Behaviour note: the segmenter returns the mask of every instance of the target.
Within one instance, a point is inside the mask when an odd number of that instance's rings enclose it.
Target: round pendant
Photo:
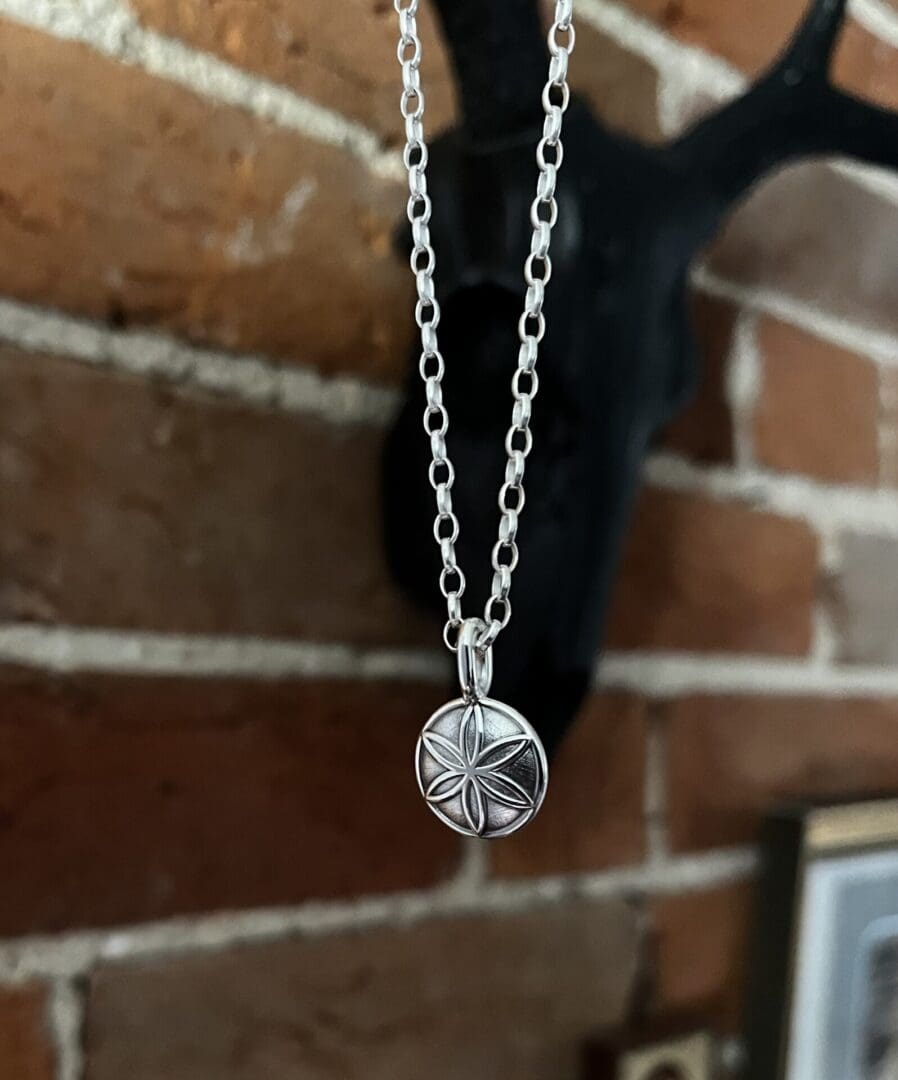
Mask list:
[[[507,836],[527,824],[539,810],[546,792],[548,777],[547,759],[540,738],[527,720],[511,707],[487,697],[455,700],[438,709],[424,726],[418,740],[415,756],[416,775],[421,792],[433,813],[449,827],[464,835],[489,839]]]

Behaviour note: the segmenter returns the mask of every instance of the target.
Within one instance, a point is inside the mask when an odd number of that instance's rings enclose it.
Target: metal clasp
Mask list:
[[[478,643],[487,627],[480,618],[470,618],[463,621],[458,637],[457,649],[458,676],[464,698],[470,700],[488,697],[493,675],[493,663],[491,646],[482,647]]]

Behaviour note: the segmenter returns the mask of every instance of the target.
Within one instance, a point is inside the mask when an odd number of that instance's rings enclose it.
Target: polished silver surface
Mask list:
[[[436,711],[422,729],[415,752],[415,769],[420,790],[431,810],[447,825],[463,835],[491,839],[509,835],[528,823],[539,810],[545,795],[548,778],[547,760],[540,739],[529,723],[513,708],[488,698],[463,698],[451,702]]]
[[[556,182],[563,155],[561,138],[563,117],[571,98],[567,80],[569,56],[574,47],[573,0],[556,0],[554,18],[548,33],[549,74],[541,97],[545,114],[543,133],[535,151],[538,170],[537,193],[530,209],[531,251],[523,266],[527,293],[518,327],[520,343],[517,368],[512,379],[513,412],[505,443],[507,458],[505,478],[499,494],[500,525],[498,539],[492,551],[493,581],[484,612],[484,626],[478,645],[491,646],[511,617],[510,593],[512,574],[518,562],[517,529],[525,498],[523,483],[526,459],[532,447],[531,410],[538,388],[536,368],[539,346],[545,333],[544,294],[551,275],[550,240],[558,215]],[[455,548],[460,526],[452,507],[451,489],[456,478],[445,444],[449,421],[443,402],[441,385],[445,367],[436,336],[441,314],[434,284],[436,258],[430,237],[431,200],[427,192],[426,170],[428,155],[423,122],[425,102],[420,73],[422,45],[415,22],[420,0],[393,0],[399,22],[398,58],[402,69],[401,112],[405,125],[404,163],[408,172],[409,198],[406,211],[411,225],[413,248],[410,259],[418,290],[415,317],[421,333],[420,373],[425,385],[424,429],[431,443],[432,459],[429,476],[436,498],[435,539],[440,549],[443,565],[439,585],[448,607],[444,635],[447,646],[454,651],[463,619],[461,604],[466,579],[457,562]]]
[[[443,404],[442,385],[445,367],[436,336],[441,314],[434,283],[436,260],[429,229],[432,210],[426,179],[428,153],[423,124],[425,101],[421,80],[422,45],[415,21],[420,0],[393,0],[399,22],[398,59],[402,69],[401,109],[406,137],[403,159],[408,173],[409,195],[407,210],[413,244],[410,261],[417,292],[415,318],[421,334],[420,374],[425,386],[426,406],[422,423],[431,445],[430,483],[434,490],[437,510],[433,530],[442,558],[439,586],[448,606],[443,638],[450,649],[457,652],[462,698],[438,710],[427,722],[418,741],[415,758],[418,784],[431,810],[447,825],[465,835],[488,838],[505,836],[522,827],[536,814],[545,796],[548,774],[545,752],[535,731],[517,711],[487,697],[492,676],[491,646],[511,618],[510,589],[519,554],[516,537],[525,499],[523,479],[533,440],[530,425],[533,399],[538,392],[537,358],[545,332],[544,297],[551,274],[550,242],[558,214],[556,187],[563,156],[562,119],[569,104],[568,61],[575,42],[571,0],[556,0],[554,19],[548,33],[549,73],[541,98],[545,115],[543,134],[536,147],[537,191],[530,210],[531,250],[524,266],[526,293],[518,328],[520,343],[517,366],[512,379],[513,412],[505,443],[507,458],[505,477],[498,496],[500,515],[498,538],[491,555],[494,576],[482,619],[464,619],[461,603],[467,581],[455,557],[460,525],[451,503],[455,472],[447,451],[448,414]]]
[[[493,674],[493,661],[491,647],[482,648],[476,644],[485,627],[481,619],[471,618],[464,621],[459,632],[457,648],[457,662],[459,682],[464,698],[468,700],[487,697],[490,691]]]

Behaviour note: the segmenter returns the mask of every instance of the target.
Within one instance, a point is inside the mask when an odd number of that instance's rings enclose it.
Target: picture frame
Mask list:
[[[749,1012],[747,1055],[749,1080],[898,1080],[898,797],[838,805],[794,807],[770,818],[764,831],[765,863],[759,899],[758,929]]]

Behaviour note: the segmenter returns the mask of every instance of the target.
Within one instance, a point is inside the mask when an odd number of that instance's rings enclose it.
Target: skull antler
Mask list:
[[[898,166],[898,116],[833,87],[828,73],[846,10],[845,0],[815,0],[781,57],[745,92],[666,145],[650,146],[610,131],[581,104],[573,101],[565,126],[565,161],[559,187],[560,218],[545,311],[548,326],[534,418],[535,449],[528,466],[527,511],[523,518],[512,622],[496,646],[496,692],[531,716],[548,749],[557,744],[592,681],[621,542],[653,434],[683,405],[696,381],[700,358],[687,304],[693,262],[747,190],[772,169],[810,155],[843,154],[871,164]],[[458,470],[453,502],[463,525],[457,551],[468,574],[467,610],[476,610],[484,598],[497,519],[493,495],[502,479],[504,430],[510,405],[508,383],[517,353],[515,327],[523,292],[521,270],[528,248],[526,221],[536,176],[533,153],[541,117],[539,99],[547,63],[536,0],[436,0],[459,79],[465,126],[434,146],[431,177],[446,376],[444,389],[453,421],[449,449]],[[386,540],[394,575],[414,596],[433,607],[440,564],[430,534],[432,504],[426,477],[428,448],[420,430],[420,389],[414,360],[407,404],[392,433],[386,454]]]

